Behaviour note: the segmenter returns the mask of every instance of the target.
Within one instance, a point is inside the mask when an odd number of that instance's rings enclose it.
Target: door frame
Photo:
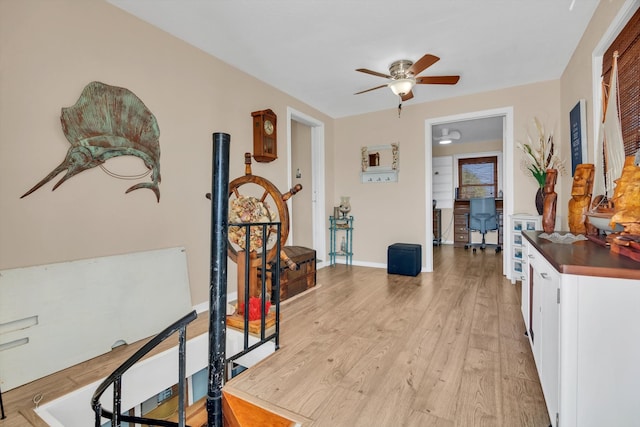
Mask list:
[[[291,152],[292,148],[291,133],[292,122],[294,121],[311,127],[311,140],[312,186],[311,190],[312,194],[311,198],[312,204],[312,216],[311,220],[312,224],[313,248],[322,259],[326,258],[326,235],[324,231],[325,204],[325,126],[323,122],[314,118],[291,107],[287,107],[287,173],[288,187],[291,188],[293,184],[292,163]],[[290,241],[294,242],[293,229],[293,223],[296,219],[292,214],[289,222],[291,222],[289,235]],[[288,209],[291,213],[292,202],[290,198],[287,202]],[[318,267],[323,265],[321,262]]]
[[[433,182],[430,178],[430,172],[433,168],[432,161],[432,140],[433,126],[443,124],[460,121],[500,116],[504,117],[503,124],[503,249],[502,253],[503,259],[503,275],[510,277],[510,263],[511,243],[508,232],[511,228],[511,217],[513,213],[514,195],[514,170],[513,153],[514,141],[513,106],[498,108],[427,119],[425,119],[425,220],[426,230],[425,271],[433,273],[433,256],[432,233],[433,213],[432,209],[433,191]]]

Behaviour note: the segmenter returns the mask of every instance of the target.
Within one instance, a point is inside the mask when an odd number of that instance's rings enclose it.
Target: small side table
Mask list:
[[[353,225],[354,217],[350,216],[345,218],[337,218],[333,216],[329,216],[330,224],[330,250],[329,254],[330,258],[330,265],[335,265],[337,257],[344,257],[346,265],[352,265],[352,260],[353,252],[352,248],[353,230]],[[338,237],[341,240],[338,242]]]

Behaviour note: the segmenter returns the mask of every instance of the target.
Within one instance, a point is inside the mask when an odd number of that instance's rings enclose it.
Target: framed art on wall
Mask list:
[[[572,176],[574,175],[577,165],[587,162],[587,143],[586,138],[587,134],[586,125],[586,103],[584,99],[581,99],[570,112],[570,133],[571,149],[572,171]]]

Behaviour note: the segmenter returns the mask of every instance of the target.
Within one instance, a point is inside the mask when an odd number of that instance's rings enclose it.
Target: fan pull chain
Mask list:
[[[398,108],[398,118],[400,118],[402,109],[402,103],[399,103]]]

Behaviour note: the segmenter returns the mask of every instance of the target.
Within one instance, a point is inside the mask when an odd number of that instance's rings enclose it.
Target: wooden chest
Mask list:
[[[288,268],[284,263],[281,263],[280,282],[280,295],[281,301],[285,300],[315,286],[316,282],[316,251],[305,247],[297,246],[287,246],[282,248],[288,257],[298,265],[297,270],[293,271]]]

